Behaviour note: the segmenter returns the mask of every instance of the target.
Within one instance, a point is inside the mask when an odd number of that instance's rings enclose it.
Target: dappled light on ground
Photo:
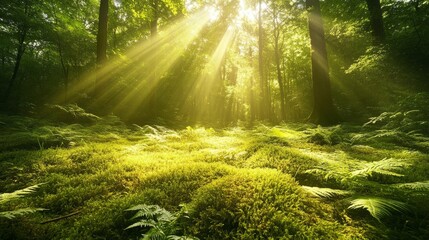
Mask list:
[[[311,238],[353,238],[376,239],[393,234],[409,237],[428,234],[427,230],[414,226],[428,224],[423,218],[414,219],[411,214],[423,214],[428,211],[422,204],[427,197],[427,179],[429,146],[419,145],[429,140],[417,135],[402,139],[407,142],[391,144],[391,138],[386,137],[375,144],[369,140],[373,135],[371,127],[357,133],[355,127],[346,125],[324,128],[311,125],[284,125],[273,127],[261,125],[253,129],[236,128],[220,129],[188,127],[179,131],[159,126],[125,126],[117,118],[100,119],[86,127],[78,124],[64,125],[55,125],[29,118],[10,118],[3,116],[0,120],[13,129],[2,133],[0,163],[1,183],[5,192],[29,185],[44,183],[40,189],[16,202],[15,208],[24,205],[48,209],[33,215],[40,222],[78,211],[77,215],[51,224],[41,225],[36,228],[29,222],[25,228],[19,224],[8,230],[7,236],[37,235],[52,239],[67,237],[90,236],[98,233],[110,238],[133,236],[133,231],[123,231],[130,223],[125,210],[138,204],[157,205],[172,212],[180,212],[181,204],[185,204],[186,216],[182,231],[189,235],[200,237],[237,238],[244,235],[254,237],[260,236],[273,237],[292,233]],[[396,222],[410,221],[409,229],[395,230]],[[420,213],[409,211],[418,206]],[[367,204],[375,204],[375,209],[369,209]],[[415,150],[414,146],[420,146],[419,150]]]

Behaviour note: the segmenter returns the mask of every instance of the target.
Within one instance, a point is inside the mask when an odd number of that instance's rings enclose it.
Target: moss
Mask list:
[[[425,239],[427,232],[420,226],[427,226],[425,202],[429,192],[405,187],[428,181],[428,154],[415,146],[426,144],[427,137],[403,134],[395,136],[407,141],[391,141],[382,137],[374,137],[378,132],[356,126],[338,126],[330,128],[320,128],[310,125],[285,125],[273,127],[261,126],[254,129],[231,128],[222,130],[195,128],[174,131],[158,126],[127,126],[113,117],[102,118],[92,125],[72,124],[68,125],[28,118],[0,116],[1,126],[0,143],[0,192],[8,192],[39,183],[45,183],[35,194],[17,201],[15,207],[42,207],[48,210],[11,223],[0,223],[1,228],[6,230],[5,239],[13,237],[20,239],[92,239],[96,238],[119,239],[137,236],[140,232],[123,232],[124,228],[130,224],[128,215],[123,210],[137,204],[156,204],[172,212],[179,210],[179,204],[187,203],[190,211],[189,222],[186,226],[187,235],[194,233],[204,239],[267,239],[271,238],[326,239],[381,239],[384,231],[389,236],[404,236],[408,238]],[[359,194],[392,198],[408,203],[414,207],[413,213],[393,216],[382,225],[372,219],[351,214],[336,200],[319,202],[303,192],[297,182],[310,186],[329,187],[353,191]],[[405,175],[387,179],[386,172],[379,171],[375,177],[352,176],[353,172],[369,168],[385,159],[405,160],[410,165],[397,172]],[[45,225],[39,222],[80,210],[77,216]],[[40,148],[38,141],[43,138],[46,144]],[[312,137],[319,138],[322,133],[322,141],[312,141]]]
[[[186,230],[191,234],[203,239],[323,239],[338,238],[344,227],[334,222],[331,216],[332,210],[329,206],[310,199],[290,176],[274,170],[257,169],[242,171],[233,175],[227,176],[213,182],[198,190],[192,201],[188,206],[190,222]]]

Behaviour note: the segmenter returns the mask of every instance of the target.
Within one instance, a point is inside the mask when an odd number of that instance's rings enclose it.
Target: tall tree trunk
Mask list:
[[[385,36],[384,26],[382,12],[380,0],[366,0],[366,1],[370,16],[370,22],[373,38],[374,36],[374,43],[376,44],[380,44],[384,42]]]
[[[158,0],[152,0],[152,11],[153,15],[151,21],[150,20],[150,25],[151,37],[152,37],[156,36],[158,32],[158,28],[159,12],[159,5]]]
[[[100,98],[108,87],[109,83],[107,77],[102,77],[100,73],[102,68],[107,62],[107,50],[108,38],[107,40],[108,32],[108,18],[109,4],[109,0],[100,0],[99,13],[98,31],[97,36],[97,63],[95,77],[94,81],[94,85],[90,94],[94,100],[100,100]],[[98,111],[103,111],[99,106],[106,105],[105,103],[97,103],[100,105],[95,109]],[[102,114],[102,112],[96,112],[99,114]]]
[[[259,51],[258,58],[259,71],[260,89],[261,94],[260,99],[260,119],[265,120],[268,116],[268,109],[267,88],[266,84],[264,71],[263,54],[263,39],[262,18],[262,0],[259,0],[258,22],[258,47]]]
[[[335,108],[333,104],[331,90],[329,75],[327,54],[324,31],[322,18],[321,17],[320,4],[319,0],[307,0],[306,2],[308,13],[308,18],[309,32],[311,43],[311,53],[312,71],[313,87],[314,103],[313,110],[309,118],[310,121],[322,125],[329,125],[337,123],[339,119]]]
[[[57,44],[60,61],[62,69],[64,76],[64,103],[67,103],[68,101],[68,94],[69,76],[69,67],[66,63],[64,59],[63,48],[62,42],[60,37],[57,33]]]
[[[279,85],[280,99],[281,115],[280,120],[285,120],[286,118],[286,113],[285,96],[284,85],[281,67],[281,63],[280,48],[279,44],[280,39],[281,29],[280,30],[281,25],[278,21],[277,10],[276,6],[274,4],[273,12],[274,42],[275,63],[276,65],[277,80]]]
[[[278,40],[278,36],[275,40],[275,58],[277,73],[277,80],[279,85],[280,97],[281,115],[281,119],[279,120],[285,120],[286,118],[286,114],[285,95],[284,86],[282,73],[281,69],[280,58],[280,52]]]
[[[253,127],[254,120],[256,119],[257,107],[255,103],[254,84],[254,79],[253,75],[249,77],[250,82],[249,87],[249,93],[248,91],[249,97],[249,111],[250,123]],[[251,64],[252,69],[254,68],[253,63],[253,51],[251,46],[249,46],[248,55],[249,61]]]
[[[14,68],[13,73],[10,79],[3,98],[2,100],[6,108],[7,101],[8,101],[17,78],[20,67],[21,61],[25,51],[26,47],[25,42],[29,28],[27,23],[26,20],[18,27],[18,45],[16,55]],[[30,7],[28,1],[25,1],[24,6],[24,13],[26,17],[28,15],[29,7]]]
[[[104,64],[107,59],[107,44],[108,22],[108,18],[109,0],[100,0],[99,17],[98,29],[97,40],[97,63],[99,66]]]

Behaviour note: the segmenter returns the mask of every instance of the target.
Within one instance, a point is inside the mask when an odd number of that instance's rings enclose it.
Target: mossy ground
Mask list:
[[[198,127],[174,130],[158,126],[127,126],[112,116],[87,125],[71,124],[56,124],[31,118],[0,116],[0,192],[9,192],[36,184],[44,183],[37,192],[1,207],[2,211],[31,206],[47,210],[11,220],[0,219],[0,239],[135,239],[142,234],[138,229],[123,230],[132,223],[130,213],[125,210],[138,204],[158,205],[172,212],[180,210],[180,205],[185,204],[190,214],[182,232],[204,239],[429,239],[429,206],[427,208],[429,171],[428,139],[423,135],[415,136],[394,134],[379,136],[371,129],[344,125],[328,128],[300,124],[271,127],[260,125],[251,129],[238,128],[212,129]],[[409,205],[409,212],[396,212],[378,222],[367,211],[347,210],[347,198],[322,199],[316,198],[301,186],[341,189],[354,192],[354,196],[376,196],[404,202]],[[77,212],[74,216],[43,224],[45,221]]]

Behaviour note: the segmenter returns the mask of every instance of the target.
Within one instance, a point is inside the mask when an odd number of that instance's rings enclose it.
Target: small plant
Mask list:
[[[352,192],[350,191],[342,190],[338,189],[326,188],[312,187],[306,186],[302,186],[306,191],[317,197],[330,199],[333,198],[337,197],[346,196],[352,194]]]
[[[180,213],[173,214],[157,205],[144,205],[138,205],[131,208],[127,209],[127,211],[137,211],[137,212],[132,219],[138,219],[137,222],[127,227],[126,229],[129,229],[137,227],[141,227],[149,230],[144,234],[142,239],[167,240],[191,240],[197,238],[183,236],[179,236],[175,235],[180,229],[178,226],[178,221]]]
[[[391,216],[395,212],[400,212],[402,213],[408,211],[408,205],[402,202],[394,200],[375,197],[360,197],[362,198],[357,198],[351,201],[351,205],[347,209],[365,209],[376,219],[381,223],[381,218],[387,216]]]
[[[355,192],[336,189],[303,186],[304,190],[308,192],[317,197],[325,199],[331,199],[335,197],[343,197],[348,195],[355,195],[355,196],[345,199],[350,205],[349,205],[348,209],[364,209],[368,211],[372,217],[376,219],[380,222],[382,217],[391,216],[395,212],[399,212],[403,213],[408,211],[408,205],[402,202],[391,199],[369,196],[356,196]]]
[[[340,131],[341,130],[339,126],[332,127],[330,128],[323,128],[320,126],[316,127],[318,128],[308,129],[305,131],[308,135],[308,139],[306,140],[310,143],[313,143],[319,145],[335,145],[341,142],[341,138],[339,133]]]
[[[410,166],[410,164],[406,162],[401,162],[400,160],[391,158],[389,159],[384,158],[386,159],[365,164],[365,168],[358,170],[354,171],[351,173],[353,177],[372,177],[375,175],[380,175],[396,177],[403,177],[404,175],[397,172],[403,171],[406,168]]]
[[[25,196],[32,193],[38,188],[39,188],[40,184],[38,185],[31,186],[11,193],[1,193],[0,196],[0,207],[4,204],[13,200],[24,197]],[[10,211],[1,211],[0,213],[0,217],[6,218],[9,219],[13,219],[17,217],[18,216],[20,216],[45,210],[46,209],[38,208],[20,208],[22,209],[18,209]]]

